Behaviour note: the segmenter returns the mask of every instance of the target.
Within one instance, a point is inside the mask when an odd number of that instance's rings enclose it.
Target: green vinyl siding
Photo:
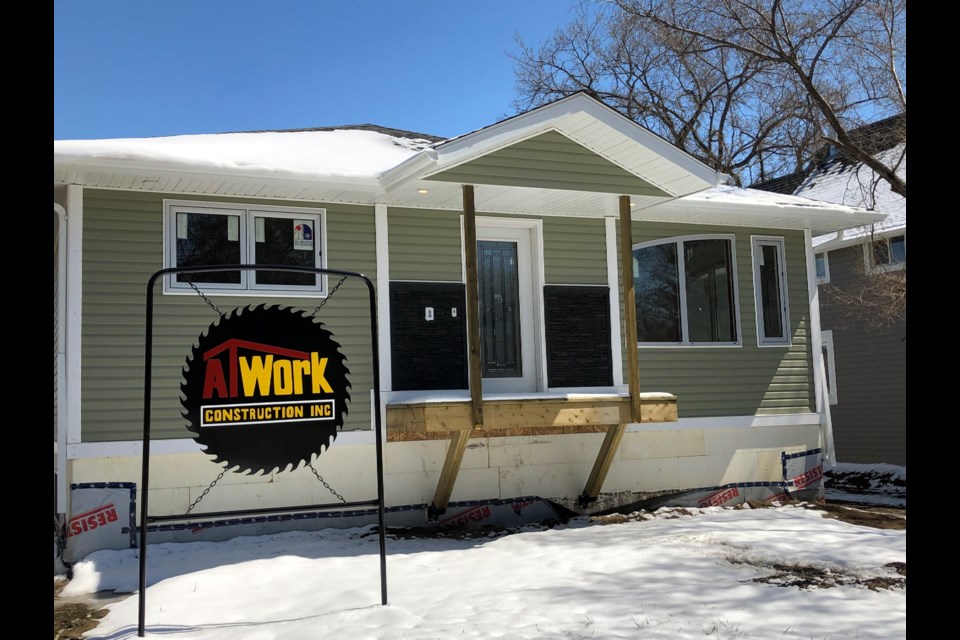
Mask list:
[[[404,281],[444,281],[463,282],[461,214],[457,212],[391,208],[388,212],[390,267],[391,280]],[[557,217],[542,217],[544,270],[547,284],[607,284],[604,220],[595,218]],[[481,216],[488,218],[502,217],[507,220],[517,220],[518,216],[485,213]]]
[[[669,194],[557,132],[550,131],[425,178],[431,180],[460,183],[529,187],[665,197]]]
[[[574,284],[607,285],[607,278],[605,224],[603,218],[543,217],[544,271],[546,284]]]
[[[809,412],[814,410],[814,393],[809,340],[809,312],[803,232],[733,227],[710,227],[635,221],[633,225],[633,243],[693,235],[734,234],[739,306],[740,346],[692,347],[639,347],[639,374],[641,392],[663,391],[677,395],[679,418]],[[751,235],[784,237],[790,319],[791,346],[758,347],[751,244]]]
[[[146,284],[151,275],[163,267],[163,195],[115,191],[88,190],[84,192],[82,360],[82,440],[88,442],[142,439]],[[154,288],[151,432],[154,439],[192,437],[181,415],[179,395],[182,369],[197,337],[219,318],[214,309],[196,294],[164,295],[159,281]],[[316,315],[333,334],[347,358],[352,398],[343,430],[370,429],[370,394],[372,375],[368,289],[361,279],[350,278]],[[374,208],[316,203],[301,205],[326,209],[328,267],[360,272],[375,280]],[[236,307],[261,304],[289,306],[313,312],[323,298],[268,297],[208,295],[210,301],[226,314]],[[206,201],[234,203],[235,199],[195,198]],[[332,289],[340,278],[329,276],[328,289]],[[256,204],[275,205],[287,203],[256,200]]]
[[[462,282],[461,216],[458,212],[395,208],[389,208],[388,213],[390,276],[391,280],[421,281],[441,281]]]

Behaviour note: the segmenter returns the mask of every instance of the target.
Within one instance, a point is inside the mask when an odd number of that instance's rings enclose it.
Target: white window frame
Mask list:
[[[900,270],[905,268],[906,264],[906,246],[907,242],[906,233],[905,231],[901,233],[894,233],[879,237],[874,237],[863,244],[865,272],[869,274],[877,274]],[[874,258],[874,245],[880,242],[887,243],[889,253],[889,243],[892,238],[897,238],[903,236],[904,246],[904,260],[898,262],[887,264],[876,264]]]
[[[824,276],[817,276],[817,284],[825,284],[830,282],[829,251],[814,252],[814,265],[816,270],[816,264],[817,256],[822,256],[824,265]]]
[[[325,268],[327,264],[326,210],[321,208],[293,207],[179,200],[164,200],[163,231],[163,268],[176,268],[177,213],[198,213],[216,215],[233,215],[239,217],[239,236],[242,264],[255,264],[256,248],[255,217],[260,217],[313,220],[319,239],[315,238],[314,252],[319,252],[319,268]],[[299,297],[326,297],[327,285],[327,275],[320,274],[318,286],[257,284],[250,270],[240,271],[240,283],[195,283],[207,295]],[[194,294],[194,288],[185,282],[177,282],[175,273],[164,277],[164,294]]]
[[[759,347],[777,347],[790,346],[792,342],[786,266],[785,255],[785,239],[781,236],[751,236],[751,244],[754,290],[754,302],[756,315],[757,343]],[[777,247],[779,277],[778,282],[781,305],[781,328],[783,337],[767,337],[764,333],[763,309],[762,293],[760,285],[760,259],[762,246],[773,246]]]
[[[739,281],[737,269],[736,246],[736,234],[699,234],[665,238],[632,244],[631,257],[634,250],[665,244],[677,244],[678,290],[680,308],[681,342],[638,342],[636,346],[646,348],[740,348],[742,344],[742,335],[739,304]],[[731,277],[733,284],[733,308],[736,340],[732,342],[693,342],[689,340],[686,287],[686,277],[682,246],[684,242],[698,240],[727,240],[730,244]],[[633,283],[633,273],[624,275]]]
[[[827,380],[829,405],[838,405],[836,381],[836,375],[835,354],[833,336],[833,330],[821,330],[821,347],[826,350],[827,368]]]

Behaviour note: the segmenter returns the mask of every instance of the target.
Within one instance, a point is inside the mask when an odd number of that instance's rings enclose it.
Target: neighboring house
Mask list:
[[[196,512],[329,503],[333,494],[361,501],[375,495],[373,376],[380,381],[387,511],[440,522],[477,505],[503,506],[517,514],[539,499],[583,513],[655,499],[696,504],[726,504],[821,489],[822,463],[833,464],[822,399],[820,368],[813,237],[882,221],[884,216],[859,208],[734,187],[708,167],[594,99],[580,93],[450,140],[370,126],[91,141],[54,141],[55,296],[55,464],[58,513],[73,520],[100,507],[76,504],[79,489],[136,486],[140,481],[144,413],[145,307],[154,300],[149,512],[160,515],[184,514],[202,498]],[[326,484],[297,461],[259,473],[228,473],[211,489],[221,470],[187,427],[183,401],[187,358],[232,309],[267,303],[314,312],[342,347],[349,373],[349,410],[333,445],[311,462]],[[379,368],[374,372],[367,290],[360,282],[327,275],[246,272],[164,275],[151,293],[145,284],[160,269],[205,264],[278,264],[362,272],[376,284]],[[306,375],[276,346],[257,351],[275,353],[275,385]],[[204,381],[204,394],[226,393],[226,367]],[[218,531],[195,524],[179,530],[189,540]],[[233,339],[202,356],[242,349],[244,343]],[[475,521],[492,513],[486,508],[457,517]]]
[[[864,166],[835,154],[826,156],[813,171],[790,175],[754,187],[864,208],[888,215],[884,221],[814,237],[813,241],[820,291],[821,327],[830,388],[830,413],[838,462],[906,465],[906,262],[907,252],[906,201]],[[897,168],[897,174],[906,179],[905,117],[895,116],[861,128],[853,132],[866,142],[871,153]]]

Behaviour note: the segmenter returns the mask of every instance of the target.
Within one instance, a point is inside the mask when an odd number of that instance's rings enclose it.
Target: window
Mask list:
[[[816,274],[818,284],[829,283],[830,281],[829,262],[827,252],[822,253],[815,254]]]
[[[637,315],[638,343],[653,346],[678,345],[739,345],[736,280],[733,235],[725,236],[694,236],[636,244],[633,248],[633,273]]]
[[[906,260],[906,245],[905,234],[900,235],[878,238],[864,245],[866,267],[868,272],[877,273],[896,270],[904,268]]]
[[[829,404],[833,405],[837,405],[837,394],[835,374],[835,356],[832,330],[825,330],[821,332],[821,348],[823,357],[823,361],[827,382]]]
[[[320,268],[324,267],[324,209],[316,209],[234,205],[200,202],[165,201],[165,267],[179,267],[230,264],[278,265]],[[325,279],[321,274],[249,270],[174,274],[166,278],[165,291],[192,290],[191,283],[199,285],[204,292],[239,294],[254,292],[258,294],[283,293],[295,295],[323,295]]]
[[[786,270],[784,256],[784,241],[782,237],[768,237],[752,236],[755,305],[757,318],[758,346],[790,345],[789,310],[787,300]]]

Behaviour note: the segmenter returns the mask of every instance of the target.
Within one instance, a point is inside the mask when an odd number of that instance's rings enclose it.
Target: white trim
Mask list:
[[[81,369],[82,290],[83,187],[68,184],[66,196],[67,228],[66,305],[65,347],[67,376],[66,385],[67,440],[68,444],[81,442]]]
[[[824,390],[819,382],[823,377],[821,357],[817,357],[822,351],[821,338],[821,323],[819,301],[819,290],[816,277],[816,267],[812,243],[812,233],[810,229],[805,229],[804,234],[805,254],[810,321],[810,340],[811,344],[810,357],[813,366],[815,401],[815,410],[822,415],[824,410],[824,404],[823,400]]]
[[[695,418],[681,418],[674,422],[630,423],[627,428],[627,432],[697,429],[764,428],[768,427],[818,425],[820,421],[819,415],[815,413],[800,413],[794,414],[728,416],[722,416]]]
[[[695,234],[663,238],[631,244],[631,252],[638,249],[670,243],[677,245],[678,293],[680,305],[681,321],[681,342],[638,342],[637,346],[644,349],[655,348],[741,348],[743,344],[739,296],[739,279],[736,252],[737,236],[732,233],[717,233],[715,234]],[[689,341],[685,269],[682,245],[686,241],[709,240],[715,239],[726,240],[730,243],[730,257],[731,277],[733,285],[733,299],[732,303],[734,315],[736,338],[735,342],[695,342]]]
[[[763,416],[753,415],[693,418],[682,418],[675,422],[645,423],[632,423],[627,426],[627,432],[756,428],[813,425],[819,424],[819,416],[815,413],[800,413]],[[108,457],[137,456],[142,455],[142,440],[72,444],[68,446],[67,457],[71,460]],[[151,440],[151,455],[162,455],[196,453],[204,453],[202,446],[192,439]],[[339,432],[336,439],[331,446],[375,445],[375,435],[372,429]]]
[[[130,456],[138,456],[142,455],[143,440],[132,440],[130,441],[115,441],[82,443],[67,445],[67,457],[71,460],[95,458]],[[202,446],[195,440],[189,439],[151,439],[150,448],[151,456],[156,455],[185,454],[190,453],[205,453]],[[330,447],[340,445],[356,445],[375,444],[375,438],[373,428],[360,430],[340,431]]]
[[[621,136],[655,154],[690,176],[702,181],[704,188],[720,183],[723,176],[702,162],[604,104],[583,94],[574,94],[475,131],[438,144],[433,148],[438,158],[435,169],[442,170],[546,131],[556,130],[586,147],[590,142],[574,137],[569,125],[574,125],[577,114],[583,113]],[[675,189],[667,189],[644,177],[644,179],[674,196],[678,195]],[[587,147],[614,163],[614,158],[592,146]],[[387,178],[405,164],[414,162],[409,160],[384,173]]]
[[[390,282],[388,208],[386,204],[378,203],[375,206],[375,229],[378,335],[378,346],[380,361],[380,377],[381,397],[383,392],[392,390],[391,345],[390,330],[391,316],[389,286]],[[374,418],[371,413],[371,426]]]
[[[524,229],[530,231],[531,290],[531,300],[534,323],[533,334],[534,350],[533,356],[535,370],[535,391],[545,391],[547,387],[546,349],[545,344],[545,322],[543,306],[543,291],[545,283],[543,248],[543,221],[538,218],[508,218],[476,216],[475,221],[477,240],[481,237],[480,229],[495,230],[499,228]],[[461,250],[462,266],[465,285],[466,279],[465,251]],[[465,238],[461,231],[461,246],[463,250]],[[461,229],[463,229],[463,218],[461,214]]]
[[[785,239],[781,236],[771,236],[751,235],[751,257],[754,293],[754,302],[757,336],[757,346],[761,348],[770,347],[788,347],[792,345],[791,323],[785,254]],[[770,338],[764,335],[763,307],[762,294],[760,286],[759,259],[762,255],[759,249],[764,245],[771,245],[777,247],[778,289],[781,303],[780,305],[782,338]]]
[[[176,267],[176,244],[173,238],[177,223],[175,218],[182,209],[190,213],[201,213],[212,215],[235,216],[239,218],[238,240],[241,252],[240,263],[247,264],[256,264],[256,239],[254,230],[257,213],[264,213],[268,217],[289,219],[308,218],[313,219],[319,239],[314,239],[314,265],[319,252],[319,267],[324,268],[328,266],[326,212],[324,208],[225,202],[197,201],[173,199],[163,199],[163,268]],[[242,270],[239,284],[202,283],[204,294],[209,296],[272,297],[290,297],[325,298],[327,294],[328,277],[321,274],[319,286],[280,285],[256,284],[254,275]],[[163,278],[163,295],[195,295],[194,289],[185,283],[175,283],[171,273]]]
[[[67,513],[67,464],[66,460],[67,434],[69,427],[69,414],[66,397],[66,325],[65,321],[66,305],[67,216],[66,209],[58,203],[54,203],[53,208],[58,220],[57,229],[57,306],[56,329],[57,335],[56,370],[57,398],[57,413],[55,449],[55,467],[57,475],[56,492],[56,502],[60,513]]]
[[[829,405],[838,405],[836,368],[833,335],[833,330],[821,330],[821,343],[822,341],[821,354],[826,347],[826,362],[828,366],[825,368],[825,372],[827,381],[826,387],[828,391]]]
[[[605,230],[606,268],[608,288],[610,292],[609,296],[611,341],[612,371],[613,375],[612,380],[614,386],[623,385],[623,343],[621,339],[621,317],[619,297],[620,289],[618,270],[618,248],[619,244],[616,229],[617,218],[612,217],[604,217]]]

